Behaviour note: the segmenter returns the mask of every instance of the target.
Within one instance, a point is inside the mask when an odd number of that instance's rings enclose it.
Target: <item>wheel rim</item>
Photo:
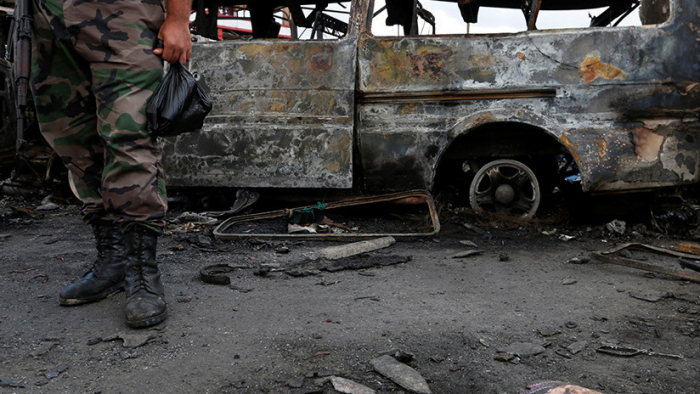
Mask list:
[[[533,171],[524,164],[515,160],[504,159],[490,162],[481,168],[475,175],[470,188],[470,202],[473,209],[477,212],[519,217],[525,220],[531,219],[539,207],[541,195],[538,181]]]

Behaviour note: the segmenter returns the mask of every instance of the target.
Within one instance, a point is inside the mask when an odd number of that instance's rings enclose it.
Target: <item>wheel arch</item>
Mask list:
[[[490,111],[473,115],[453,128],[449,135],[449,142],[441,153],[437,161],[433,181],[433,188],[439,188],[445,185],[447,179],[457,171],[462,171],[462,164],[466,161],[475,159],[482,162],[502,158],[520,158],[524,157],[537,158],[554,157],[559,154],[566,154],[574,164],[579,165],[580,158],[567,141],[559,136],[567,134],[552,120],[522,109],[515,117]],[[581,173],[582,181],[585,185],[585,174]],[[472,168],[473,172],[477,172],[479,168]]]

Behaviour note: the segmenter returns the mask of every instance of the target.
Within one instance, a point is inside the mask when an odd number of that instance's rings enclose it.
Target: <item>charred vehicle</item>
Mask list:
[[[196,36],[190,69],[215,103],[202,131],[161,140],[169,185],[187,187],[284,188],[334,189],[373,193],[452,186],[465,190],[474,209],[532,218],[543,196],[574,177],[584,192],[626,192],[694,184],[700,180],[700,95],[700,7],[693,0],[604,0],[567,2],[551,0],[355,0],[336,3],[303,0],[199,1],[192,29]],[[491,10],[517,10],[522,29],[514,32],[478,31]],[[592,15],[583,25],[548,28],[541,21],[548,12],[579,9]],[[227,7],[226,17],[250,20],[250,34],[220,34],[216,19],[218,7]],[[631,13],[640,16],[637,26],[621,26]]]

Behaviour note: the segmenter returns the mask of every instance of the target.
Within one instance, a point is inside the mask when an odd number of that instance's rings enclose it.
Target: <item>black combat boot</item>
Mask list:
[[[125,237],[128,248],[125,283],[127,302],[125,310],[126,319],[129,326],[134,328],[151,326],[164,321],[167,317],[166,303],[164,299],[164,289],[161,281],[156,259],[157,233],[142,226],[135,226],[135,229],[125,232]]]
[[[126,250],[123,236],[117,224],[112,222],[99,221],[92,225],[97,249],[97,258],[89,272],[85,274],[83,278],[65,287],[59,294],[59,303],[66,306],[77,305],[100,300],[124,288],[126,262],[125,258]]]

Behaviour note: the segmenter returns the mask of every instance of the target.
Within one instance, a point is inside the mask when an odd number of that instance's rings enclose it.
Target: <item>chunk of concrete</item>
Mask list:
[[[404,364],[399,362],[390,356],[386,355],[371,360],[370,363],[377,372],[389,378],[403,388],[409,391],[420,394],[432,394],[432,393],[425,379],[416,371],[412,368]]]

